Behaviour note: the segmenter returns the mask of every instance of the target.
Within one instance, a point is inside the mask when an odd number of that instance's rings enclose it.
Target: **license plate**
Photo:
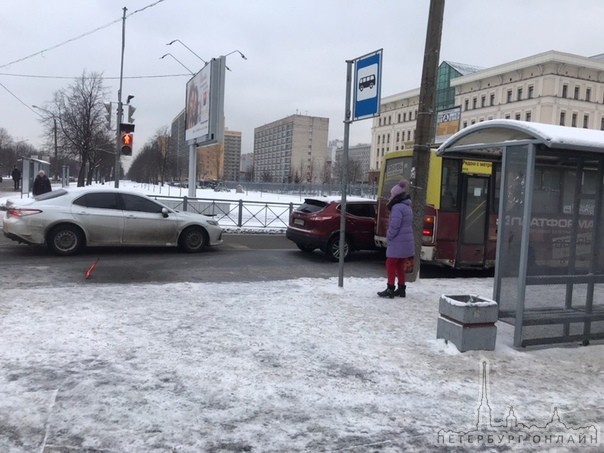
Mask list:
[[[294,224],[303,226],[305,223],[303,219],[296,218],[295,220],[294,218]]]

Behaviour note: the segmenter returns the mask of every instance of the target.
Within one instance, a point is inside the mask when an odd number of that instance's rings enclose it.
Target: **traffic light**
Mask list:
[[[133,123],[134,121],[133,115],[136,109],[136,108],[130,105],[128,105],[128,123]]]
[[[131,132],[126,132],[122,130],[120,139],[121,141],[121,155],[127,156],[131,156],[132,154],[133,133]]]
[[[112,129],[112,120],[111,122],[112,116],[112,103],[110,102],[108,103],[104,103],[104,106],[107,112],[107,115],[106,113],[105,118],[107,122],[107,129],[110,130]]]

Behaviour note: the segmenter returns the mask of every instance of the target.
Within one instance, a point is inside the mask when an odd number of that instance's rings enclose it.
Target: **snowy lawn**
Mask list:
[[[156,285],[98,285],[92,279],[77,287],[3,290],[0,296],[0,452],[322,452],[384,452],[482,449],[528,451],[603,451],[598,435],[603,416],[604,356],[601,344],[517,350],[512,347],[513,327],[499,322],[496,350],[459,353],[454,345],[435,338],[440,294],[475,294],[491,298],[493,279],[424,279],[408,285],[407,299],[379,299],[375,293],[384,288],[384,279],[345,279],[343,288],[338,288],[337,279],[309,279],[256,283],[199,283]],[[511,406],[518,423],[542,426],[553,421],[568,431],[546,440],[541,436],[522,441],[517,425],[512,436],[495,427],[509,421]],[[472,432],[488,408],[494,444],[463,433]],[[483,362],[486,366],[487,393],[482,394]],[[589,427],[587,436],[567,429]]]

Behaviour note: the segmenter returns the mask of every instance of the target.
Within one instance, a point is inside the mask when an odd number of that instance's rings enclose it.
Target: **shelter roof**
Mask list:
[[[585,151],[597,153],[604,153],[604,131],[589,129],[569,127],[540,123],[515,120],[497,119],[482,122],[472,125],[458,132],[445,141],[438,149],[437,154],[442,155],[462,150],[464,154],[486,155],[495,153],[500,154],[500,150],[495,149],[503,146],[521,142],[540,144],[551,149]]]

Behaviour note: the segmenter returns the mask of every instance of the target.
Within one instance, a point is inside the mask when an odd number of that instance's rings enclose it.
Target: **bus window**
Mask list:
[[[499,212],[500,194],[501,172],[501,165],[502,164],[498,163],[494,165],[495,182],[493,193],[493,199],[492,212],[496,214]]]
[[[544,214],[558,214],[560,211],[560,198],[561,178],[560,171],[556,169],[535,168],[535,179],[533,193],[533,203],[534,211]]]
[[[389,159],[385,159],[384,163],[385,167],[384,172],[384,179],[379,197],[387,199],[390,197],[390,192],[393,186],[397,184],[403,178],[409,180],[411,172],[412,162],[412,156],[407,157],[401,157]]]
[[[564,186],[565,190],[562,195],[562,209],[564,214],[573,214],[574,198],[574,190],[576,179],[576,171],[569,171],[564,173]],[[597,186],[599,183],[597,179],[597,172],[590,170],[583,170],[581,181],[581,190],[582,194],[591,195],[595,195]],[[580,201],[579,212],[580,215],[594,215],[594,209],[595,207],[594,200],[590,199],[583,199]]]
[[[590,170],[585,170],[583,174],[582,189],[583,194],[591,195],[595,195],[597,190],[597,186],[602,183],[598,181],[598,176],[596,171]],[[595,196],[594,199],[585,199],[581,200],[580,207],[580,215],[589,215],[593,216],[595,212]]]
[[[441,189],[441,198],[440,209],[444,211],[459,211],[458,196],[458,189],[460,182],[460,161],[452,159],[443,159],[443,170]]]

